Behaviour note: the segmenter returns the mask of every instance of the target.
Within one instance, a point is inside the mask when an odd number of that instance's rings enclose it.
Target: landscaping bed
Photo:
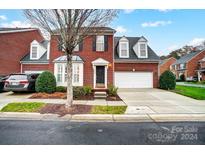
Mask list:
[[[205,100],[205,88],[197,87],[184,86],[180,85],[176,85],[175,91],[174,89],[173,92],[175,92],[179,94],[193,98],[199,100]]]
[[[122,99],[118,96],[120,95],[112,96],[108,95],[106,99],[108,101],[122,101]]]
[[[28,98],[33,99],[65,99],[68,97],[65,95],[68,95],[64,92],[55,92],[50,94],[46,93],[36,93],[32,94],[32,96]],[[74,97],[74,100],[94,100],[94,95],[92,94],[88,95],[80,95],[76,97]]]
[[[88,105],[72,105],[72,107],[70,107],[66,108],[64,104],[49,104],[34,102],[21,102],[17,103],[11,103],[5,106],[1,111],[2,112],[35,112],[43,114],[51,113],[52,114],[57,114],[61,116],[63,116],[67,114],[124,114],[125,110],[126,110],[127,106],[106,106]]]

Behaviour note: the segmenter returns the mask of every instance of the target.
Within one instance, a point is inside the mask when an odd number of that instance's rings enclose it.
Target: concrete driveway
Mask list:
[[[119,89],[119,93],[118,91],[119,96],[123,99],[124,103],[128,105],[128,107],[126,113],[129,114],[143,114],[150,113],[171,114],[175,114],[184,113],[182,114],[191,113],[205,113],[205,100],[200,101],[171,92],[165,91],[166,90],[154,89]]]

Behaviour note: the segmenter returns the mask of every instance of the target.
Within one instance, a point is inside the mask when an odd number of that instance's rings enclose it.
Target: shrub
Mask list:
[[[181,81],[185,81],[185,75],[183,74],[181,74],[179,78],[180,78]]]
[[[83,95],[85,95],[83,88],[84,87],[73,87],[73,98],[77,98]]]
[[[56,88],[56,92],[67,92],[67,87],[61,86],[57,86]]]
[[[174,74],[170,71],[166,70],[168,71],[165,71],[165,72],[161,74],[159,82],[159,87],[162,89],[171,90],[175,89],[176,83],[176,78]]]
[[[112,96],[116,96],[117,94],[118,88],[113,85],[109,85],[108,88],[108,95]]]
[[[46,71],[42,73],[38,76],[38,77],[35,84],[35,89],[37,92],[41,92],[52,93],[56,91],[56,81],[55,77],[51,72],[47,71]]]
[[[84,95],[90,95],[92,92],[92,88],[89,86],[85,86],[83,87]]]

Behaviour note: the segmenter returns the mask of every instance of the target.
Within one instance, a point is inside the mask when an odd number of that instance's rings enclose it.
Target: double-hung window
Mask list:
[[[79,69],[79,65],[78,64],[74,64],[73,67],[73,83],[76,84],[74,83],[79,83],[79,76],[80,74]]]
[[[128,49],[129,51],[128,47],[129,48],[127,40],[126,42],[120,42],[119,51],[120,49],[120,57],[123,58],[128,58],[129,57],[129,53]]]
[[[31,59],[37,59],[38,53],[37,55],[38,49],[38,47],[36,46],[32,46],[31,51]]]
[[[140,46],[140,57],[147,57],[146,46],[146,44],[145,43],[141,43]]]
[[[97,36],[96,39],[96,51],[104,51],[104,36]]]
[[[57,82],[62,82],[62,77],[63,69],[62,64],[58,64],[57,67]]]

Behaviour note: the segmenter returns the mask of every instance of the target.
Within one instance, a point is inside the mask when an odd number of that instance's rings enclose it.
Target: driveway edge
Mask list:
[[[53,121],[62,121],[83,122],[173,122],[188,121],[205,122],[205,114],[140,114],[136,115],[122,114],[121,115],[117,114],[78,114],[72,115],[68,114],[62,117],[56,114],[46,114],[34,113],[14,112],[0,112],[0,120],[32,120]]]

